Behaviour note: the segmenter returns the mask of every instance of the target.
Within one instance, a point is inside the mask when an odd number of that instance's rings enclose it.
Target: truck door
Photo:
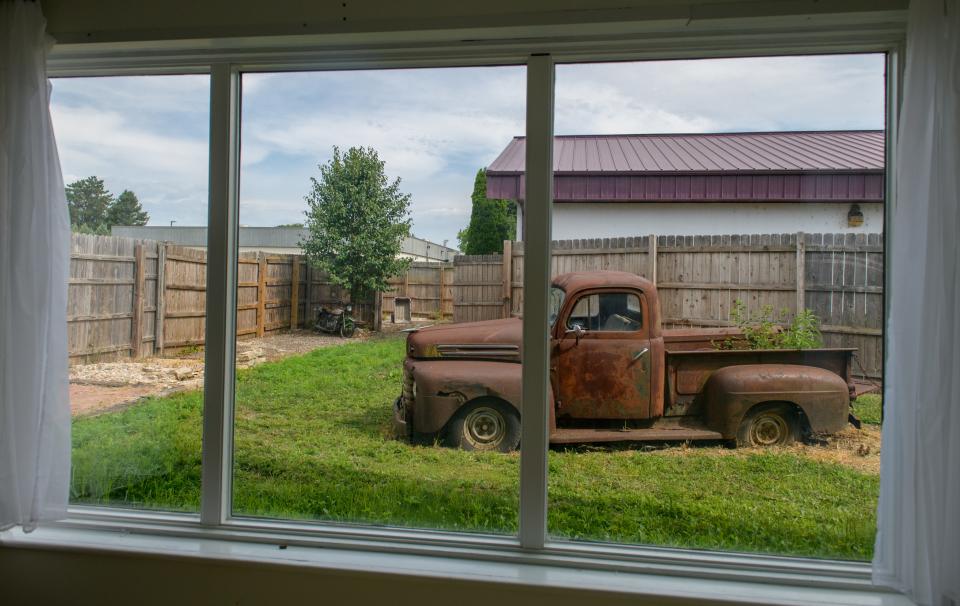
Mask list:
[[[571,306],[558,331],[556,368],[559,403],[556,412],[558,418],[607,419],[641,419],[650,417],[651,359],[649,331],[646,320],[648,316],[645,299],[641,293],[629,290],[604,289],[580,294]]]

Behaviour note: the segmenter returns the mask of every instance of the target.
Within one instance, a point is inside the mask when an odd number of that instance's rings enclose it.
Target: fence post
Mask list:
[[[648,261],[648,278],[655,286],[657,282],[657,254],[657,236],[654,234],[648,234],[648,251],[647,255]]]
[[[805,258],[806,254],[805,243],[805,236],[804,232],[797,232],[796,237],[796,310],[796,314],[801,312],[806,308],[805,299]]]
[[[503,307],[502,318],[510,318],[512,314],[512,240],[505,240],[503,243],[502,266],[502,285]]]
[[[455,296],[454,291],[456,275],[455,272],[455,267],[452,261],[445,265],[442,269],[445,275],[449,272],[450,276],[445,277],[445,284],[451,288],[451,294],[446,300],[451,302],[451,311],[449,318],[452,322],[454,315]],[[446,307],[444,305],[444,318],[448,318],[445,311]]]
[[[307,258],[304,255],[305,288],[305,306],[303,322],[305,329],[309,329],[312,316],[312,269]]]
[[[139,358],[143,339],[143,318],[145,275],[145,252],[143,243],[136,243],[134,252],[135,262],[135,275],[133,288],[132,305],[131,340],[131,358]]]
[[[437,317],[440,322],[444,319],[443,309],[444,311],[444,267],[442,263],[437,263],[438,279],[438,306]]]
[[[155,348],[162,357],[164,353],[165,295],[165,280],[166,250],[167,246],[167,242],[159,242],[157,248],[158,253],[157,266],[156,297],[156,311],[154,331],[155,333]]]
[[[291,280],[291,296],[290,329],[295,331],[298,326],[299,306],[299,269],[300,261],[299,256],[292,255]]]
[[[373,325],[372,327],[375,332],[379,332],[382,328],[383,304],[383,291],[375,291],[374,296],[374,310]]]
[[[265,333],[265,318],[267,263],[265,255],[262,251],[257,251],[258,271],[257,311],[257,337],[263,337]]]

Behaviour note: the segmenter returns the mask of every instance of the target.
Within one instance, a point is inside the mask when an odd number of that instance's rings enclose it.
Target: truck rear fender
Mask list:
[[[785,402],[795,405],[803,415],[807,427],[815,433],[831,433],[843,429],[847,423],[849,411],[849,391],[845,380],[835,373],[820,368],[800,365],[778,364],[728,366],[715,371],[706,382],[702,394],[705,406],[705,416],[708,427],[720,433],[727,439],[735,439],[738,428],[745,414],[756,405],[773,402]]]

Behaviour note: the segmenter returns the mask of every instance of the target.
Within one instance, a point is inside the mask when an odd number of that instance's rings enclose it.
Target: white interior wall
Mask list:
[[[473,581],[438,578],[435,574],[419,576],[378,571],[334,570],[308,566],[281,565],[192,557],[167,557],[142,553],[129,555],[103,551],[62,551],[26,548],[11,549],[0,546],[0,605],[14,606],[134,604],[138,606],[238,605],[421,606],[440,604],[460,606],[642,606],[651,605],[728,606],[737,601],[728,594],[712,599],[700,594],[695,598],[670,598],[623,592],[616,586],[604,591],[545,586],[528,586],[518,582],[491,582],[480,573]],[[750,603],[760,603],[756,596]]]
[[[327,43],[343,42],[336,35],[374,34],[366,39],[372,42],[382,41],[386,34],[414,41],[444,39],[464,40],[491,36],[501,40],[592,32],[612,34],[641,32],[646,24],[668,24],[680,31],[729,30],[742,26],[746,17],[756,24],[759,20],[802,21],[805,26],[837,26],[846,23],[889,23],[901,21],[908,0],[802,0],[765,0],[746,2],[739,0],[487,0],[483,2],[440,2],[436,0],[331,0],[312,2],[297,0],[273,0],[267,4],[259,0],[139,0],[41,0],[50,33],[61,43],[91,44],[130,41],[170,47],[169,41],[242,38],[241,44],[250,45],[265,37],[325,35]]]
[[[495,28],[500,39],[584,33],[643,31],[645,23],[674,23],[676,31],[729,30],[763,21],[800,18],[805,25],[900,22],[908,0],[834,0],[830,2],[775,0],[749,2],[726,0],[670,1],[664,0],[494,0],[483,3],[373,0],[304,3],[300,0],[275,0],[267,4],[253,0],[141,0],[43,0],[50,33],[61,43],[53,53],[68,54],[80,47],[102,44],[104,50],[127,48],[122,43],[170,48],[179,40],[237,37],[233,46],[253,45],[269,36],[300,34],[334,34],[326,40],[312,39],[311,44],[344,42],[335,36],[363,33],[372,44],[398,32],[415,41],[430,39],[423,32],[430,29],[449,39],[467,39],[472,28]],[[4,604],[85,603],[189,604],[368,603],[413,604],[436,603],[564,606],[568,604],[704,603],[708,600],[639,599],[621,594],[535,588],[446,579],[429,579],[382,574],[372,570],[369,574],[278,567],[260,563],[197,562],[187,558],[87,553],[51,548],[38,550],[0,547],[0,599]],[[733,599],[718,593],[717,601]],[[211,40],[207,46],[227,46]]]

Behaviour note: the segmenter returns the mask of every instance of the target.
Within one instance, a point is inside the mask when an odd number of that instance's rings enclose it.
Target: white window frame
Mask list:
[[[210,144],[206,372],[204,403],[201,503],[199,516],[101,507],[70,507],[70,518],[57,526],[63,530],[120,531],[137,535],[337,548],[377,554],[430,555],[511,564],[639,573],[873,592],[868,563],[628,545],[553,540],[547,533],[547,481],[548,313],[552,192],[553,83],[555,63],[868,52],[887,52],[887,207],[894,205],[893,154],[904,26],[900,22],[851,24],[814,31],[794,24],[745,23],[737,30],[708,29],[687,33],[670,24],[618,36],[544,37],[534,41],[458,42],[413,44],[399,41],[374,48],[362,42],[331,47],[320,38],[308,45],[260,47],[254,41],[244,46],[162,50],[120,45],[88,51],[81,44],[52,54],[48,67],[51,76],[210,74]],[[414,529],[242,518],[231,516],[233,437],[236,270],[238,215],[241,74],[249,72],[471,66],[483,65],[527,65],[527,205],[525,223],[524,375],[519,530],[514,537]],[[885,244],[889,255],[893,230],[888,220]]]

